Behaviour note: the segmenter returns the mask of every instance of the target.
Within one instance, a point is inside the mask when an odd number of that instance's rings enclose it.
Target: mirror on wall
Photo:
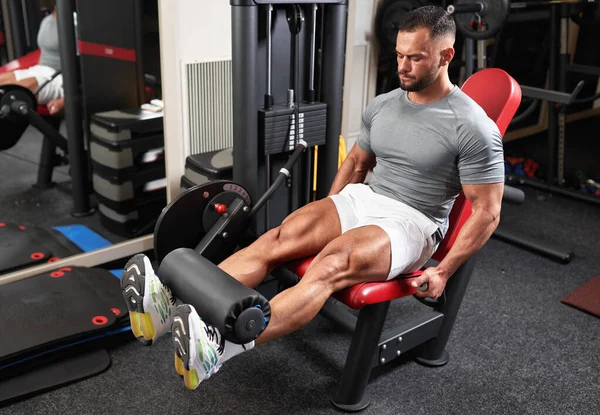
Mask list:
[[[4,40],[0,46],[0,257],[0,275],[84,252],[88,252],[151,233],[159,213],[166,204],[166,190],[158,15],[158,0],[105,0],[101,2],[66,0],[25,0],[18,2],[2,0],[0,4],[0,27]]]

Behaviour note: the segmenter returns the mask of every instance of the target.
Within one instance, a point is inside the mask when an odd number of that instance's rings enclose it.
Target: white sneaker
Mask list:
[[[144,254],[137,254],[128,261],[121,279],[121,286],[123,295],[129,311],[131,327],[136,338],[144,345],[150,345],[170,330],[172,324],[176,299],[155,274],[149,259]]]
[[[225,345],[225,340],[216,328],[205,323],[199,316],[193,306],[186,304],[176,307],[172,328],[172,336],[175,349],[175,367],[178,374],[184,377],[185,384],[188,389],[196,389],[200,383],[218,371],[222,365],[220,364]]]

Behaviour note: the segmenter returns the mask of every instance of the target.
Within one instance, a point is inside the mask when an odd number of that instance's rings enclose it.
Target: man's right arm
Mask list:
[[[375,165],[376,160],[375,155],[364,150],[363,150],[355,143],[351,150],[342,164],[336,175],[328,195],[329,196],[339,193],[347,184],[354,183],[363,183],[367,174]]]

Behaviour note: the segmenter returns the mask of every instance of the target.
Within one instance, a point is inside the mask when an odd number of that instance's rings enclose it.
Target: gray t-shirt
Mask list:
[[[461,184],[483,184],[504,182],[504,162],[502,138],[496,125],[476,102],[455,86],[450,93],[438,101],[428,104],[416,104],[409,100],[407,92],[399,88],[374,98],[364,111],[361,131],[356,142],[360,148],[376,156],[376,165],[369,183],[374,192],[400,201],[422,212],[438,226],[442,236],[446,233],[448,226],[447,220],[454,201],[462,188]]]
[[[38,34],[37,42],[41,52],[40,56],[39,65],[49,66],[57,71],[61,69],[57,23],[57,20],[50,14],[42,20]]]

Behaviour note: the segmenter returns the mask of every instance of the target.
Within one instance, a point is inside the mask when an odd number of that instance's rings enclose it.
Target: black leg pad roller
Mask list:
[[[179,248],[169,253],[163,260],[159,268],[158,275],[164,284],[169,287],[175,296],[185,303],[194,306],[200,317],[207,323],[216,327],[227,340],[239,344],[245,344],[257,338],[267,326],[270,318],[270,306],[268,300],[258,292],[245,286],[192,249],[186,248]]]

